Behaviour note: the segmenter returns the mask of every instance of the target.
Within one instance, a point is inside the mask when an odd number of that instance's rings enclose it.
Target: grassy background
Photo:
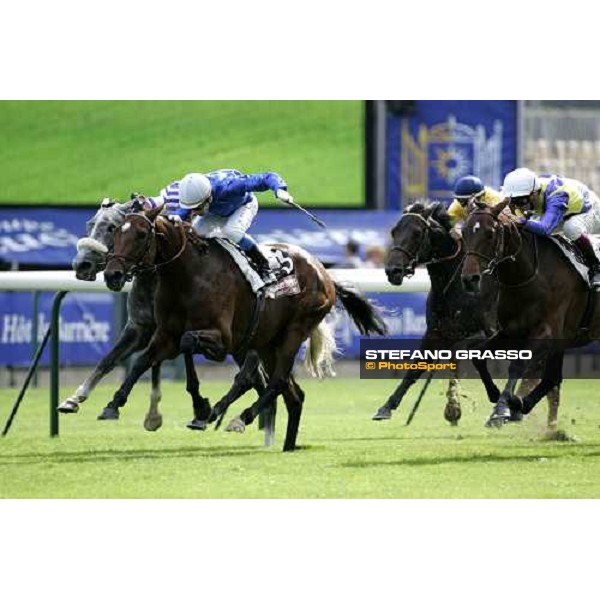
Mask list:
[[[245,172],[277,171],[286,179],[292,192],[301,203],[317,205],[363,205],[363,103],[359,101],[1,101],[0,106],[0,127],[3,142],[0,146],[0,203],[95,203],[104,196],[126,199],[132,190],[153,195],[167,184],[191,171],[208,171],[220,168],[235,168]],[[271,194],[262,194],[261,204],[274,204]]]
[[[280,406],[276,447],[269,450],[262,448],[262,435],[254,426],[241,435],[220,431],[190,432],[184,426],[192,411],[182,384],[165,384],[163,398],[164,427],[156,433],[145,432],[141,425],[149,391],[148,383],[137,386],[119,422],[97,422],[96,417],[115,389],[103,385],[77,415],[61,416],[61,435],[57,440],[48,438],[48,390],[30,391],[8,437],[0,439],[0,498],[468,498],[596,498],[600,496],[600,404],[589,396],[589,381],[566,381],[559,426],[578,438],[578,442],[550,442],[543,439],[546,409],[543,404],[524,423],[493,432],[482,427],[490,407],[482,398],[480,383],[473,381],[464,384],[470,396],[463,401],[463,418],[459,427],[453,429],[443,421],[443,382],[436,381],[411,427],[403,425],[420,386],[416,386],[391,422],[373,423],[369,417],[393,389],[394,381],[342,379],[322,382],[303,380],[307,398],[299,439],[302,449],[292,454],[281,453],[286,410]],[[0,391],[0,417],[4,423],[17,391],[4,389]],[[203,390],[213,401],[226,390],[227,382],[204,383]],[[228,416],[233,416],[251,401],[248,394]]]

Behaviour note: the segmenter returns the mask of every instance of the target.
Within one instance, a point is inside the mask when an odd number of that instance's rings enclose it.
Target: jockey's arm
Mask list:
[[[532,220],[527,220],[525,224],[524,229],[533,233],[541,235],[549,235],[561,222],[567,210],[568,194],[561,192],[550,196],[547,200],[546,209],[541,217],[538,221]]]
[[[275,193],[280,189],[287,190],[287,183],[276,173],[269,172],[265,173],[242,175],[232,178],[226,182],[222,194],[234,196],[242,195],[248,192],[261,192],[269,190]]]

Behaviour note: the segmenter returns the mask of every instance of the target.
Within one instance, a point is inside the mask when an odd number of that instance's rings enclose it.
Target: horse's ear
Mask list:
[[[108,208],[116,204],[116,201],[110,198],[106,197],[107,198],[102,199],[101,204],[100,203],[101,208]]]
[[[150,221],[154,222],[157,218],[161,212],[163,207],[161,206],[145,211],[145,215]]]
[[[434,212],[437,205],[438,204],[434,203],[425,207],[425,208],[422,214],[425,219],[428,219],[433,213]]]
[[[498,218],[499,215],[508,205],[510,201],[510,198],[509,198],[504,199],[504,200],[492,207],[491,211],[494,216]]]

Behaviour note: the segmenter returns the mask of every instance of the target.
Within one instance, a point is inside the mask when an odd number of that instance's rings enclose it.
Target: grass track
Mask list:
[[[600,403],[587,398],[591,382],[567,382],[559,426],[579,438],[579,442],[543,442],[545,405],[524,423],[493,432],[481,426],[490,409],[482,400],[479,382],[464,383],[471,396],[463,401],[463,418],[459,428],[450,428],[442,419],[442,382],[432,382],[431,391],[410,428],[403,425],[416,394],[414,390],[391,422],[373,423],[369,417],[393,387],[394,382],[341,379],[322,382],[303,380],[307,398],[299,439],[302,449],[292,454],[280,453],[285,417],[281,404],[276,449],[262,449],[262,435],[253,427],[241,435],[210,431],[198,434],[183,427],[192,410],[182,385],[164,384],[163,395],[164,428],[154,434],[144,431],[141,425],[149,390],[148,383],[137,386],[119,422],[98,422],[95,418],[113,390],[102,386],[77,415],[61,416],[61,435],[57,440],[48,438],[47,390],[33,390],[26,398],[9,436],[0,440],[0,498],[514,498],[596,498],[600,496]],[[0,416],[4,424],[17,390],[0,390]],[[226,382],[207,382],[202,389],[213,401],[225,390]],[[241,402],[246,406],[252,396],[248,395]]]

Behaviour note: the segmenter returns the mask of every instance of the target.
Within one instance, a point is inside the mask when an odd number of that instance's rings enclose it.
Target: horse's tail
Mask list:
[[[334,355],[337,351],[337,347],[333,330],[331,326],[323,319],[312,332],[308,341],[305,354],[304,365],[310,375],[314,377],[322,378],[328,376],[335,377],[335,372],[333,368],[334,360]]]
[[[343,306],[350,316],[362,335],[370,335],[374,333],[379,335],[383,335],[387,334],[387,327],[383,319],[379,313],[369,301],[363,297],[360,293],[337,282],[334,282],[336,293]]]

